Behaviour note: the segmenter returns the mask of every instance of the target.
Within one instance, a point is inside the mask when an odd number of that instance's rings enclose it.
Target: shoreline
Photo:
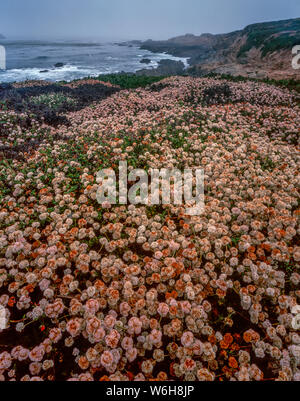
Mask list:
[[[106,43],[100,45],[104,50],[99,53],[94,51],[93,46],[99,47],[100,44],[91,43],[90,56],[86,55],[80,55],[77,50],[71,48],[75,45],[71,42],[63,43],[64,46],[70,46],[68,53],[63,58],[57,53],[57,48],[54,53],[48,53],[49,46],[57,46],[56,43],[35,43],[42,47],[34,48],[32,42],[28,43],[28,48],[26,57],[21,55],[23,47],[27,44],[23,41],[14,42],[6,40],[3,44],[9,51],[11,43],[19,43],[19,47],[10,56],[12,61],[6,65],[9,67],[5,70],[0,70],[0,82],[5,83],[22,82],[30,80],[42,80],[54,82],[66,81],[71,82],[75,79],[83,79],[87,77],[97,77],[101,75],[126,73],[129,74],[135,73],[139,74],[145,72],[146,75],[158,75],[159,69],[161,70],[160,74],[167,75],[180,73],[179,65],[182,65],[182,70],[189,67],[186,58],[180,58],[164,53],[155,53],[148,51],[143,51],[136,45],[126,45],[128,50],[118,51],[117,46],[125,47],[125,45],[114,43]],[[172,64],[177,66],[177,68],[169,68]],[[161,69],[161,63],[163,64],[163,68]]]

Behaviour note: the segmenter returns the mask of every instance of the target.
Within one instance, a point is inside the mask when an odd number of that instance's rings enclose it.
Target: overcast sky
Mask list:
[[[224,33],[242,28],[251,23],[300,17],[300,0],[1,0],[0,9],[0,32],[10,38],[32,38],[36,39],[55,38],[70,38],[131,39],[165,39],[187,33],[201,34],[205,32],[216,33]]]

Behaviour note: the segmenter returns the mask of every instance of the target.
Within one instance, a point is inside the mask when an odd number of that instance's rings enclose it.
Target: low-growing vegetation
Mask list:
[[[296,319],[300,295],[299,198],[299,137],[300,115],[294,92],[260,82],[236,82],[210,78],[171,77],[143,88],[124,90],[115,87],[116,81],[61,83],[67,94],[78,102],[75,89],[83,85],[82,96],[92,90],[84,106],[62,112],[68,123],[54,126],[35,118],[31,110],[17,111],[9,101],[0,112],[0,303],[0,380],[33,381],[76,380],[87,381],[179,381],[300,381],[299,327]],[[128,168],[205,169],[205,209],[201,216],[187,216],[185,205],[123,205],[97,202],[97,172],[104,168],[118,169],[118,161],[128,161]],[[97,100],[94,93],[98,86],[107,95]]]
[[[278,79],[280,80],[266,78],[264,79],[251,78],[247,77],[248,78],[241,76],[234,76],[226,74],[222,74],[210,73],[206,75],[208,76],[207,77],[217,78],[228,81],[235,82],[261,82],[266,84],[284,88],[289,89],[287,90],[298,92],[300,95],[300,80],[294,79],[295,78],[285,79]]]
[[[261,48],[262,54],[263,57],[270,53],[283,49],[292,49],[293,46],[300,43],[300,19],[296,19],[289,21],[288,20],[285,26],[283,21],[268,23],[253,24],[244,29],[247,36],[247,41],[241,48],[237,57],[242,57],[250,50],[254,47],[257,48]]]
[[[162,80],[165,77],[163,77],[140,76],[133,74],[128,74],[124,73],[126,74],[115,74],[101,75],[97,78],[101,81],[111,83],[112,85],[116,85],[123,89],[130,89],[143,88],[147,86]]]

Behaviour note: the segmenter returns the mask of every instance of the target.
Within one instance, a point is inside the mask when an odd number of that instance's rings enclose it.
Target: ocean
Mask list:
[[[180,60],[187,64],[187,59],[184,59],[165,54],[152,53],[146,50],[142,50],[137,46],[121,46],[115,43],[56,41],[57,42],[37,41],[25,41],[19,40],[15,41],[5,40],[0,40],[0,45],[4,46],[6,51],[6,70],[0,70],[0,82],[18,82],[26,80],[30,80],[69,81],[80,78],[97,76],[103,74],[126,72],[134,72],[143,68],[154,68],[158,66],[158,62],[163,59]],[[151,60],[151,64],[143,64],[139,62],[145,57]],[[54,67],[58,63],[63,63],[63,67]]]

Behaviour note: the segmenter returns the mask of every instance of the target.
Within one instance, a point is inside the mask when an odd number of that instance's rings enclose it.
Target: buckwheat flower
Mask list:
[[[300,274],[299,274],[295,272],[293,273],[292,274],[290,278],[292,284],[296,286],[298,286],[300,282]]]
[[[286,334],[286,327],[285,329],[284,325],[279,325],[276,327],[276,331],[280,336],[284,337]]]
[[[276,292],[275,293],[275,289],[273,288],[268,287],[266,290],[266,295],[270,297],[274,297]]]
[[[35,382],[42,381],[44,380],[40,377],[38,376],[34,376],[30,378],[30,382],[31,381]]]
[[[72,353],[73,356],[78,356],[80,353],[79,349],[75,347],[74,346]]]
[[[241,298],[241,305],[244,310],[249,310],[252,302],[251,297],[248,295],[243,295]]]
[[[46,264],[46,259],[44,257],[40,257],[37,261],[37,263],[36,261],[38,267],[41,268]]]
[[[132,348],[133,348],[133,339],[130,337],[124,337],[121,343],[121,345],[124,350],[128,350]]]
[[[206,336],[209,336],[213,334],[213,330],[211,326],[207,325],[203,327],[201,331],[202,334]]]
[[[153,357],[157,362],[161,362],[164,361],[165,358],[164,351],[160,349],[155,349],[153,353]]]
[[[12,363],[12,359],[10,354],[7,352],[5,351],[0,354],[0,369],[6,370],[9,369]]]
[[[106,351],[103,352],[100,359],[101,361],[102,366],[105,366],[103,367],[108,368],[113,364],[114,360],[113,355],[111,351],[106,350]]]
[[[207,300],[203,301],[202,305],[205,312],[208,313],[210,312],[212,308],[211,304],[207,301],[205,301]]]
[[[33,348],[29,353],[29,359],[34,362],[41,362],[44,356],[45,352],[44,347],[40,345]]]
[[[76,280],[72,281],[69,285],[69,288],[71,292],[74,292],[79,286],[79,282]]]
[[[196,356],[200,356],[203,352],[203,345],[201,341],[197,339],[196,339],[193,344],[192,346],[193,354]]]
[[[104,319],[104,325],[107,327],[105,328],[111,329],[115,326],[116,322],[116,318],[113,315],[109,314],[111,315],[106,315]]]
[[[45,278],[49,279],[51,276],[53,272],[52,271],[50,267],[46,267],[42,269],[40,273],[43,278]],[[56,265],[56,261],[54,264],[54,262],[52,263],[52,261],[48,261],[48,264],[52,265],[53,264]]]
[[[268,327],[266,331],[267,331],[268,336],[272,339],[275,339],[277,336],[276,329],[272,327]]]
[[[53,360],[44,360],[42,364],[42,369],[45,371],[50,369],[54,367],[54,364]]]
[[[154,366],[153,362],[150,360],[146,360],[142,362],[141,369],[143,373],[147,376],[152,374],[152,373]]]
[[[30,373],[34,376],[38,375],[39,374],[41,370],[41,365],[42,367],[41,363],[37,362],[32,362],[29,366]]]
[[[188,301],[182,301],[181,303],[180,301],[180,306],[182,311],[186,314],[190,313],[191,307],[191,303]]]
[[[128,322],[129,333],[139,335],[141,333],[142,325],[141,321],[136,317],[132,317]]]
[[[215,375],[211,372],[205,368],[202,368],[197,371],[197,377],[199,381],[214,381]]]
[[[254,364],[252,364],[249,369],[249,373],[250,377],[257,381],[261,381],[263,379],[263,375],[260,369]]]
[[[28,284],[30,284],[34,283],[37,279],[36,275],[33,273],[27,273],[25,277]]]
[[[50,285],[51,281],[50,283],[50,280],[46,279],[42,279],[39,283],[39,286],[41,290],[42,291],[44,292]]]
[[[290,353],[295,360],[297,364],[300,362],[300,345],[292,345],[288,347]]]
[[[255,348],[255,350],[254,351],[257,358],[261,358],[261,359],[265,357],[265,353],[263,349],[261,348]]]
[[[165,303],[159,303],[157,310],[157,312],[158,312],[160,316],[165,317],[168,315],[169,311],[169,306]]]
[[[161,342],[162,334],[162,332],[156,329],[153,329],[149,335],[149,339],[150,343],[155,344],[157,344]]]
[[[100,307],[99,302],[95,299],[90,299],[86,302],[85,307],[85,309],[87,313],[91,315],[95,315],[98,311]]]
[[[270,351],[270,356],[271,354],[272,358],[276,359],[280,359],[282,354],[279,348],[275,347],[272,347]]]
[[[183,363],[182,366],[182,370],[185,372],[192,371],[196,368],[196,364],[194,360],[190,358],[186,358]]]
[[[45,308],[45,313],[48,317],[53,318],[54,318],[60,315],[63,311],[65,307],[61,299],[56,299],[52,304],[48,304]]]
[[[16,373],[14,369],[11,369],[8,373],[8,377],[12,379],[11,381],[15,381],[15,379]]]
[[[289,305],[290,300],[288,296],[282,295],[278,297],[278,302],[281,308],[287,308]]]
[[[82,319],[76,318],[70,319],[67,323],[66,329],[71,336],[74,337],[78,336],[80,332],[81,329]]]
[[[90,318],[89,318],[86,323],[86,330],[88,334],[93,334],[98,330],[101,328],[101,322],[98,318],[94,317]]]
[[[26,269],[29,265],[29,264],[28,260],[22,260],[19,264],[19,268],[23,270],[24,269]]]
[[[39,319],[43,314],[44,313],[42,308],[38,306],[36,307],[32,310],[32,319],[35,320]]]
[[[239,363],[241,364],[245,364],[249,362],[250,360],[250,356],[248,352],[246,351],[240,350],[239,353]]]
[[[300,248],[299,246],[295,246],[297,247],[294,247],[293,252],[293,257],[296,262],[300,262]]]
[[[300,337],[298,333],[292,333],[291,336],[292,343],[296,344],[300,344]]]
[[[86,356],[80,356],[78,360],[78,364],[79,366],[82,370],[86,370],[88,369],[90,364]]]
[[[20,380],[21,382],[25,382],[30,381],[30,377],[27,373],[27,375],[24,375]]]
[[[87,293],[88,297],[92,298],[95,294],[96,292],[96,288],[92,286],[91,286],[87,288]]]
[[[62,332],[60,328],[52,328],[49,333],[49,339],[54,343],[58,343],[62,337]]]
[[[234,257],[232,257],[229,262],[230,266],[233,267],[237,266],[239,262],[238,263],[238,258]]]
[[[74,340],[72,336],[65,338],[64,345],[65,343],[65,346],[69,348],[73,346],[74,342]]]
[[[137,358],[138,352],[136,348],[131,348],[127,350],[126,349],[126,354],[125,354],[128,361],[131,363]]]
[[[15,326],[17,332],[22,332],[24,330],[25,326],[23,322],[20,322],[16,324],[16,328]]]
[[[121,315],[127,317],[129,314],[131,310],[131,309],[130,305],[126,302],[122,302],[119,307],[120,309],[120,311]]]
[[[112,348],[116,348],[117,347],[119,342],[120,336],[119,332],[117,330],[113,329],[114,330],[111,330],[109,334],[105,337],[105,341],[106,345]]]
[[[244,366],[243,365],[237,373],[238,382],[239,381],[250,381],[250,377],[249,372],[247,367]]]
[[[298,382],[300,382],[300,371],[298,371],[294,374],[293,379],[293,381]]]
[[[181,338],[181,344],[185,347],[191,347],[193,345],[194,341],[194,336],[192,332],[187,331],[185,332],[184,332]]]
[[[11,351],[11,357],[14,359],[18,359],[21,351],[22,351],[23,347],[19,345],[19,346],[14,347]],[[28,353],[29,353],[27,349],[27,355],[28,357]],[[26,358],[27,357],[23,358],[26,359]]]

